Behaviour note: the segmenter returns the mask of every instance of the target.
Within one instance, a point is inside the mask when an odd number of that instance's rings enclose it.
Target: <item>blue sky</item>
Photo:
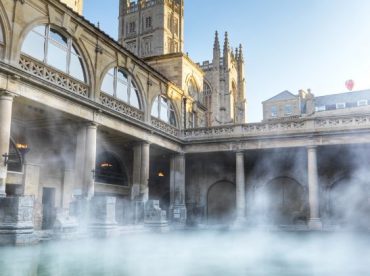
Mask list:
[[[347,79],[353,79],[355,83],[354,90],[370,89],[370,0],[231,0],[227,1],[213,0],[185,0],[185,50],[195,62],[212,59],[212,51],[215,29],[221,33],[220,37],[223,41],[223,32],[228,31],[232,47],[243,44],[246,69],[246,73],[248,108],[248,121],[253,122],[262,120],[262,107],[261,102],[284,90],[288,90],[296,94],[299,89],[310,88],[316,96],[343,92],[347,91],[344,84]],[[118,21],[118,0],[85,0],[84,9],[84,16],[93,23],[100,22],[101,29],[108,33],[113,37],[117,39]]]

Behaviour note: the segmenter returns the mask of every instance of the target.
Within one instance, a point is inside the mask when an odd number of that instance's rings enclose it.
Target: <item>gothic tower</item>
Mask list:
[[[222,53],[220,47],[218,34],[216,31],[213,53],[213,58],[212,63],[205,61],[201,66],[205,73],[205,82],[209,83],[212,88],[212,98],[209,125],[241,124],[246,122],[246,104],[245,87],[243,50],[241,45],[233,51],[230,46],[228,34],[226,31]]]
[[[62,0],[60,1],[64,3],[68,6],[73,9],[73,10],[81,15],[82,15],[83,7],[83,0]]]
[[[166,55],[166,54],[183,52],[183,48],[184,6],[184,0],[139,0],[130,2],[130,0],[120,0],[119,23],[119,42],[135,54],[142,58],[147,57]]]

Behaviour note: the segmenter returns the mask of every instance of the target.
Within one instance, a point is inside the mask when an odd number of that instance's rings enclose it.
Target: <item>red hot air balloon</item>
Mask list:
[[[354,86],[354,81],[350,79],[351,80],[347,80],[345,83],[346,88],[350,91],[352,91]]]

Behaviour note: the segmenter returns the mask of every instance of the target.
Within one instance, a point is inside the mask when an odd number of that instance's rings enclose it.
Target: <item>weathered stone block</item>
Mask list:
[[[90,212],[89,221],[89,228],[91,232],[94,237],[109,237],[117,235],[118,231],[115,212],[116,204],[116,198],[107,196],[96,196],[91,199],[89,207]]]
[[[29,196],[25,196],[21,197],[8,197],[0,198],[0,245],[19,245],[35,243],[38,241],[34,233],[33,220],[33,209],[34,201],[33,197]]]
[[[159,200],[150,200],[146,202],[145,207],[145,211],[144,222],[145,226],[150,228],[151,230],[158,231],[167,231],[168,229],[168,224],[166,216],[166,211],[163,211],[159,206]]]

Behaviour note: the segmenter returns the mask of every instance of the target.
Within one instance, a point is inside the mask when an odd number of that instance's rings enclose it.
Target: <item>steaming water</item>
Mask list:
[[[179,276],[186,275],[228,275],[370,275],[370,238],[369,234],[327,233],[302,233],[220,232],[187,232],[185,233],[148,234],[135,234],[108,240],[92,240],[57,242],[52,242],[29,247],[14,247],[0,248],[0,274],[13,276],[22,275],[130,275],[136,276],[147,275]]]

